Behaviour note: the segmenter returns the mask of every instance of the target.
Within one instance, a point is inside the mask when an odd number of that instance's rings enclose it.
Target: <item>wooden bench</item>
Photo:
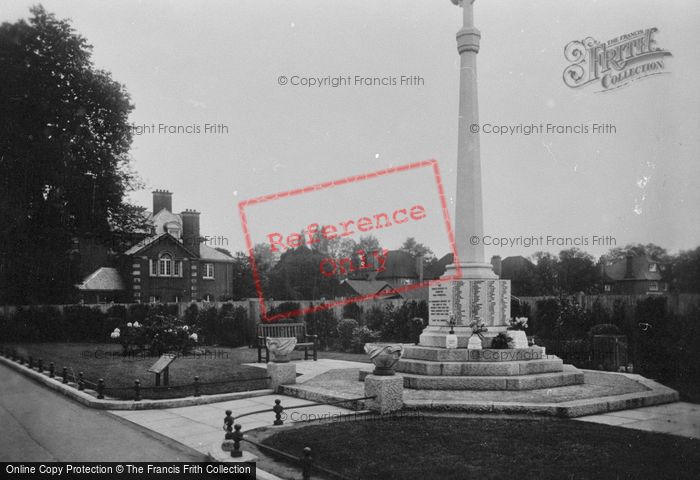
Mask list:
[[[266,344],[266,338],[294,337],[298,339],[294,350],[304,350],[304,359],[308,361],[309,355],[309,349],[312,349],[313,360],[317,361],[317,335],[308,335],[306,332],[306,325],[303,323],[296,323],[276,324],[259,324],[257,327],[257,342],[256,346],[258,350],[258,363],[262,362],[262,351],[265,350],[265,363],[269,363],[269,351]]]

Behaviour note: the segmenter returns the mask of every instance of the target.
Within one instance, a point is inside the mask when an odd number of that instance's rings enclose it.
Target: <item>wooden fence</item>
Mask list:
[[[587,310],[592,310],[595,303],[597,302],[604,307],[607,311],[612,313],[616,303],[621,304],[625,309],[625,313],[630,316],[634,315],[636,308],[637,302],[650,298],[650,295],[638,294],[640,295],[578,295],[570,296],[573,298]],[[668,313],[683,315],[687,315],[695,309],[700,309],[700,294],[665,294],[663,295],[667,300],[667,307]],[[537,313],[537,301],[555,299],[558,297],[552,296],[538,296],[536,297],[517,297],[521,302],[529,305],[531,317],[536,317]]]

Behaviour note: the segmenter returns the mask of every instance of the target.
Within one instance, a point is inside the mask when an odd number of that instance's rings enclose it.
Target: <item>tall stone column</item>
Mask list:
[[[475,322],[485,325],[489,330],[487,337],[505,329],[510,315],[510,281],[499,280],[490,263],[485,262],[482,240],[483,234],[483,216],[477,84],[477,69],[476,60],[480,44],[481,33],[474,25],[473,6],[474,0],[450,0],[456,5],[461,5],[463,12],[463,26],[457,33],[457,49],[460,56],[460,85],[458,130],[456,207],[454,221],[456,257],[453,264],[447,266],[444,278],[454,278],[450,281],[430,286],[430,316],[429,325],[420,337],[420,345],[445,347],[445,336],[448,332],[450,318],[454,318],[454,330],[458,338],[458,347],[465,347],[473,330],[468,326]]]

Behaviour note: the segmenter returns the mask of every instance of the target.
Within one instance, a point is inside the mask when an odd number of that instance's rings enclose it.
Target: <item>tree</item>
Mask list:
[[[680,293],[700,293],[700,246],[694,250],[684,251],[679,253],[673,264],[673,284],[674,290]]]
[[[75,237],[104,236],[116,230],[130,231],[139,225],[138,209],[124,201],[125,194],[139,184],[128,166],[128,153],[132,138],[128,118],[133,106],[124,87],[112,79],[109,73],[95,68],[91,60],[91,47],[84,38],[75,32],[67,20],[59,20],[39,6],[31,9],[31,19],[0,25],[0,175],[0,245],[3,301],[19,303],[64,301],[78,280],[71,273],[69,252]]]
[[[417,242],[414,237],[408,237],[399,249],[399,250],[404,251],[410,253],[414,257],[423,256],[426,261],[430,261],[434,259],[435,255],[430,248],[422,244]]]
[[[628,255],[639,256],[646,255],[655,260],[663,262],[668,262],[671,258],[666,249],[652,243],[645,244],[647,245],[630,243],[624,247],[617,247],[610,249],[607,253],[602,256],[601,261],[612,262],[623,259]]]
[[[537,252],[532,256],[536,263],[535,271],[536,279],[536,289],[539,295],[558,295],[561,291],[561,287],[559,283],[558,258],[550,253],[546,252]]]
[[[559,284],[564,293],[574,294],[578,292],[591,293],[593,292],[598,282],[598,275],[594,257],[591,255],[577,248],[573,248],[566,250],[562,250],[559,254],[559,261],[557,267]]]
[[[304,244],[294,249],[287,250],[281,255],[280,259],[269,273],[269,286],[265,296],[280,300],[310,300],[324,298],[334,298],[339,281],[336,275],[327,276],[322,274],[321,269],[322,263],[327,257],[306,247]]]

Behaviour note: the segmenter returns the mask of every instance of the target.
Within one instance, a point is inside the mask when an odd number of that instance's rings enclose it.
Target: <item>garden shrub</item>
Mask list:
[[[342,319],[338,324],[338,334],[339,346],[342,351],[348,351],[352,349],[353,341],[353,337],[355,330],[359,328],[359,323],[354,319]]]
[[[354,302],[350,302],[343,306],[342,315],[343,318],[349,318],[357,320],[360,325],[364,324],[363,323],[362,318],[362,308],[358,304]]]
[[[374,331],[365,326],[360,326],[353,329],[351,336],[352,336],[351,343],[351,348],[354,353],[364,353],[364,345],[367,343],[377,343],[380,339],[380,332]]]
[[[621,333],[620,329],[616,325],[608,323],[602,323],[593,326],[589,331],[587,335],[591,338],[596,335],[620,335]]]
[[[339,323],[332,309],[325,309],[309,313],[305,317],[306,328],[309,335],[318,335],[319,348],[326,349],[336,347],[338,339],[338,329]]]

